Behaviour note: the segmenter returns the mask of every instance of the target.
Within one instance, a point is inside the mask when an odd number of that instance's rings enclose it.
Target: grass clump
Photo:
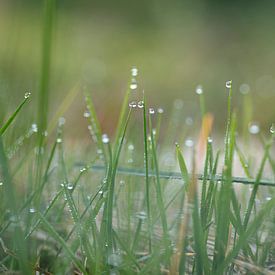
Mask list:
[[[263,157],[257,161],[259,165],[257,175],[253,179],[251,169],[247,162],[248,157],[244,153],[236,138],[237,118],[231,107],[232,86],[226,89],[229,93],[228,106],[228,114],[224,150],[214,151],[213,140],[209,136],[205,142],[205,132],[210,136],[209,114],[202,112],[202,128],[200,136],[205,148],[201,151],[201,146],[191,148],[191,158],[185,158],[178,143],[175,155],[180,173],[162,171],[165,167],[162,162],[161,144],[159,140],[161,128],[157,117],[162,115],[147,107],[145,94],[139,104],[128,103],[133,92],[129,87],[123,104],[113,145],[108,136],[102,132],[91,97],[85,90],[87,109],[88,128],[96,146],[89,151],[91,162],[83,163],[69,154],[70,161],[66,159],[63,127],[65,120],[60,118],[55,139],[50,149],[51,138],[46,136],[40,163],[41,175],[37,184],[35,171],[40,151],[28,152],[28,157],[20,166],[21,156],[16,154],[10,158],[5,154],[8,150],[3,133],[9,131],[13,122],[20,112],[28,97],[24,99],[15,112],[3,127],[0,147],[1,181],[1,272],[19,271],[26,274],[36,271],[47,274],[54,273],[113,274],[218,274],[253,273],[272,274],[274,267],[274,215],[275,199],[269,195],[274,193],[272,180],[263,179],[265,168],[268,164],[274,176],[274,160],[271,153],[274,139],[273,132],[268,138],[260,137],[264,149]],[[139,137],[144,141],[135,148],[129,140],[139,141],[127,131],[134,119],[133,114],[138,110],[143,122],[143,132]],[[129,148],[134,151],[134,157],[143,161],[144,167],[134,167],[131,160],[125,168],[123,164],[127,159]],[[248,178],[237,178],[233,176],[234,156],[239,158],[238,166]],[[197,173],[200,164],[197,155],[206,153],[202,175]],[[17,151],[29,149],[22,146]],[[223,164],[220,156],[224,153]],[[220,168],[222,173],[218,174]]]

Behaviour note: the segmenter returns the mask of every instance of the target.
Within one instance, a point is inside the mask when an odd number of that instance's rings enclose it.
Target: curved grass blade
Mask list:
[[[22,108],[29,99],[30,97],[30,93],[26,93],[24,97],[24,99],[20,105],[19,105],[15,111],[10,117],[6,123],[0,128],[0,136],[2,136],[6,131],[15,119],[21,110]]]

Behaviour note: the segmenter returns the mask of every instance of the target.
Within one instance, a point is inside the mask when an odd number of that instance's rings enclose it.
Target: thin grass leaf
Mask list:
[[[64,249],[71,260],[75,265],[80,270],[85,274],[87,274],[85,268],[77,258],[71,250],[67,245],[63,238],[61,238],[54,228],[44,217],[40,212],[36,212],[43,223],[46,229],[52,238],[54,238],[62,247]]]
[[[29,99],[30,97],[30,93],[26,93],[24,98],[22,102],[17,108],[15,111],[10,117],[7,121],[0,129],[0,136],[2,136],[6,131],[15,119],[21,110],[22,108]]]
[[[244,234],[241,235],[234,248],[230,252],[225,259],[219,266],[217,270],[217,274],[223,274],[223,271],[227,268],[229,264],[238,254],[240,250],[248,241],[249,237],[253,235],[259,228],[262,224],[263,220],[268,216],[271,211],[275,206],[275,199],[273,199],[268,202],[258,214],[253,221],[248,227]]]

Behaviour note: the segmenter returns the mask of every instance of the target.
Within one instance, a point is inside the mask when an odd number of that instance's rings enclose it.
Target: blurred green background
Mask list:
[[[191,117],[199,115],[198,100],[194,90],[198,84],[203,85],[206,98],[207,109],[215,115],[215,124],[218,130],[224,124],[226,104],[225,80],[233,79],[234,103],[236,107],[241,108],[242,96],[239,91],[240,84],[247,83],[250,87],[250,92],[254,104],[253,119],[260,122],[265,128],[275,120],[275,53],[274,49],[275,1],[185,1],[175,0],[171,1],[151,0],[129,1],[120,0],[116,1],[98,0],[89,1],[57,0],[53,46],[50,89],[50,118],[69,92],[77,83],[86,84],[93,95],[103,128],[110,130],[114,129],[120,105],[129,80],[131,67],[135,65],[139,70],[139,92],[144,89],[152,106],[162,106],[166,111],[166,119],[168,119],[174,100],[182,99]],[[34,99],[29,106],[28,114],[23,119],[30,122],[35,121],[40,69],[43,14],[43,0],[0,0],[0,104],[1,114],[12,111],[21,100],[26,89],[31,91]],[[67,121],[72,127],[71,137],[79,137],[88,132],[84,126],[75,131],[75,125],[80,125],[83,120],[84,100],[80,93],[66,115]]]

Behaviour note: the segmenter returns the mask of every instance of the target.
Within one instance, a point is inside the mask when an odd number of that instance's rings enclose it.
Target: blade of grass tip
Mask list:
[[[221,262],[217,270],[217,274],[223,274],[224,271],[238,254],[241,248],[245,246],[247,244],[249,237],[253,235],[259,229],[262,224],[263,220],[269,215],[271,211],[275,206],[275,199],[272,199],[263,207],[244,233],[239,238],[234,248],[232,249],[223,262]]]
[[[151,116],[149,114],[149,126],[151,139],[152,147],[152,153],[154,166],[156,178],[156,190],[157,202],[161,217],[161,220],[164,237],[164,243],[166,247],[165,248],[167,259],[171,251],[170,246],[170,241],[166,216],[165,208],[163,198],[162,190],[160,182],[159,172],[158,161],[156,151],[156,147],[154,134],[152,126]]]
[[[6,131],[15,119],[21,110],[22,108],[29,99],[31,94],[28,92],[26,92],[24,96],[24,98],[20,105],[19,105],[15,111],[9,118],[5,124],[0,128],[0,136],[2,136]]]
[[[189,176],[186,164],[183,156],[180,149],[179,145],[176,142],[176,154],[180,169],[182,177],[184,183],[183,188],[183,197],[181,203],[180,213],[179,217],[180,217],[179,227],[177,239],[177,253],[174,254],[172,258],[170,270],[171,275],[172,274],[176,274],[179,270],[180,274],[181,274],[185,272],[185,264],[186,260],[185,256],[186,244],[186,238],[187,228],[189,216],[187,209],[187,203],[185,203],[185,207],[184,206],[184,197],[185,191],[187,192],[189,188]],[[181,218],[184,212],[185,216],[184,220]],[[183,207],[185,208],[183,211]]]
[[[92,135],[94,136],[94,140],[100,152],[102,152],[105,164],[106,164],[107,160],[106,150],[105,149],[102,139],[102,133],[100,125],[98,119],[91,96],[84,90],[86,105],[87,109],[89,113],[88,120],[89,118],[90,127],[91,125],[90,131],[92,131]]]
[[[152,250],[152,233],[151,220],[150,201],[150,189],[149,170],[148,150],[147,130],[147,111],[146,113],[147,108],[147,104],[144,92],[143,93],[143,104],[144,102],[143,111],[143,131],[144,137],[143,135],[144,147],[144,157],[145,177],[146,190],[145,194],[146,198],[147,220],[148,226],[149,254]]]
[[[5,209],[10,210],[14,220],[15,220],[15,224],[14,231],[12,237],[13,237],[14,245],[18,252],[18,258],[21,271],[25,274],[30,274],[31,272],[28,264],[27,249],[26,244],[24,240],[22,229],[20,225],[20,218],[18,214],[18,200],[16,194],[16,190],[11,178],[9,171],[9,167],[4,148],[1,135],[0,137],[0,165],[4,184],[3,185],[4,191],[5,205],[6,205]]]
[[[235,141],[234,142],[235,134],[236,120],[235,115],[232,120],[231,108],[232,94],[232,81],[226,82],[226,87],[229,93],[228,96],[228,115],[226,128],[225,141],[225,152],[224,167],[223,172],[224,182],[222,182],[221,188],[219,193],[217,209],[217,221],[215,241],[214,250],[213,269],[215,272],[220,262],[222,262],[224,259],[228,242],[228,235],[230,223],[229,216],[231,195],[232,181],[232,168],[233,156]]]
[[[259,170],[253,188],[249,201],[245,216],[243,226],[244,224],[244,229],[246,229],[251,215],[252,210],[254,205],[257,192],[259,187],[259,183],[262,177],[263,172],[268,156],[270,148],[272,144],[271,142],[270,142],[265,145],[265,149],[264,156],[261,162]]]
[[[85,269],[85,268],[77,258],[71,250],[67,245],[67,244],[64,240],[57,232],[54,228],[45,218],[40,212],[37,212],[38,215],[41,220],[46,228],[46,229],[52,238],[54,238],[57,242],[57,243],[61,245],[63,249],[64,249],[71,260],[79,270],[85,274],[88,274]]]

